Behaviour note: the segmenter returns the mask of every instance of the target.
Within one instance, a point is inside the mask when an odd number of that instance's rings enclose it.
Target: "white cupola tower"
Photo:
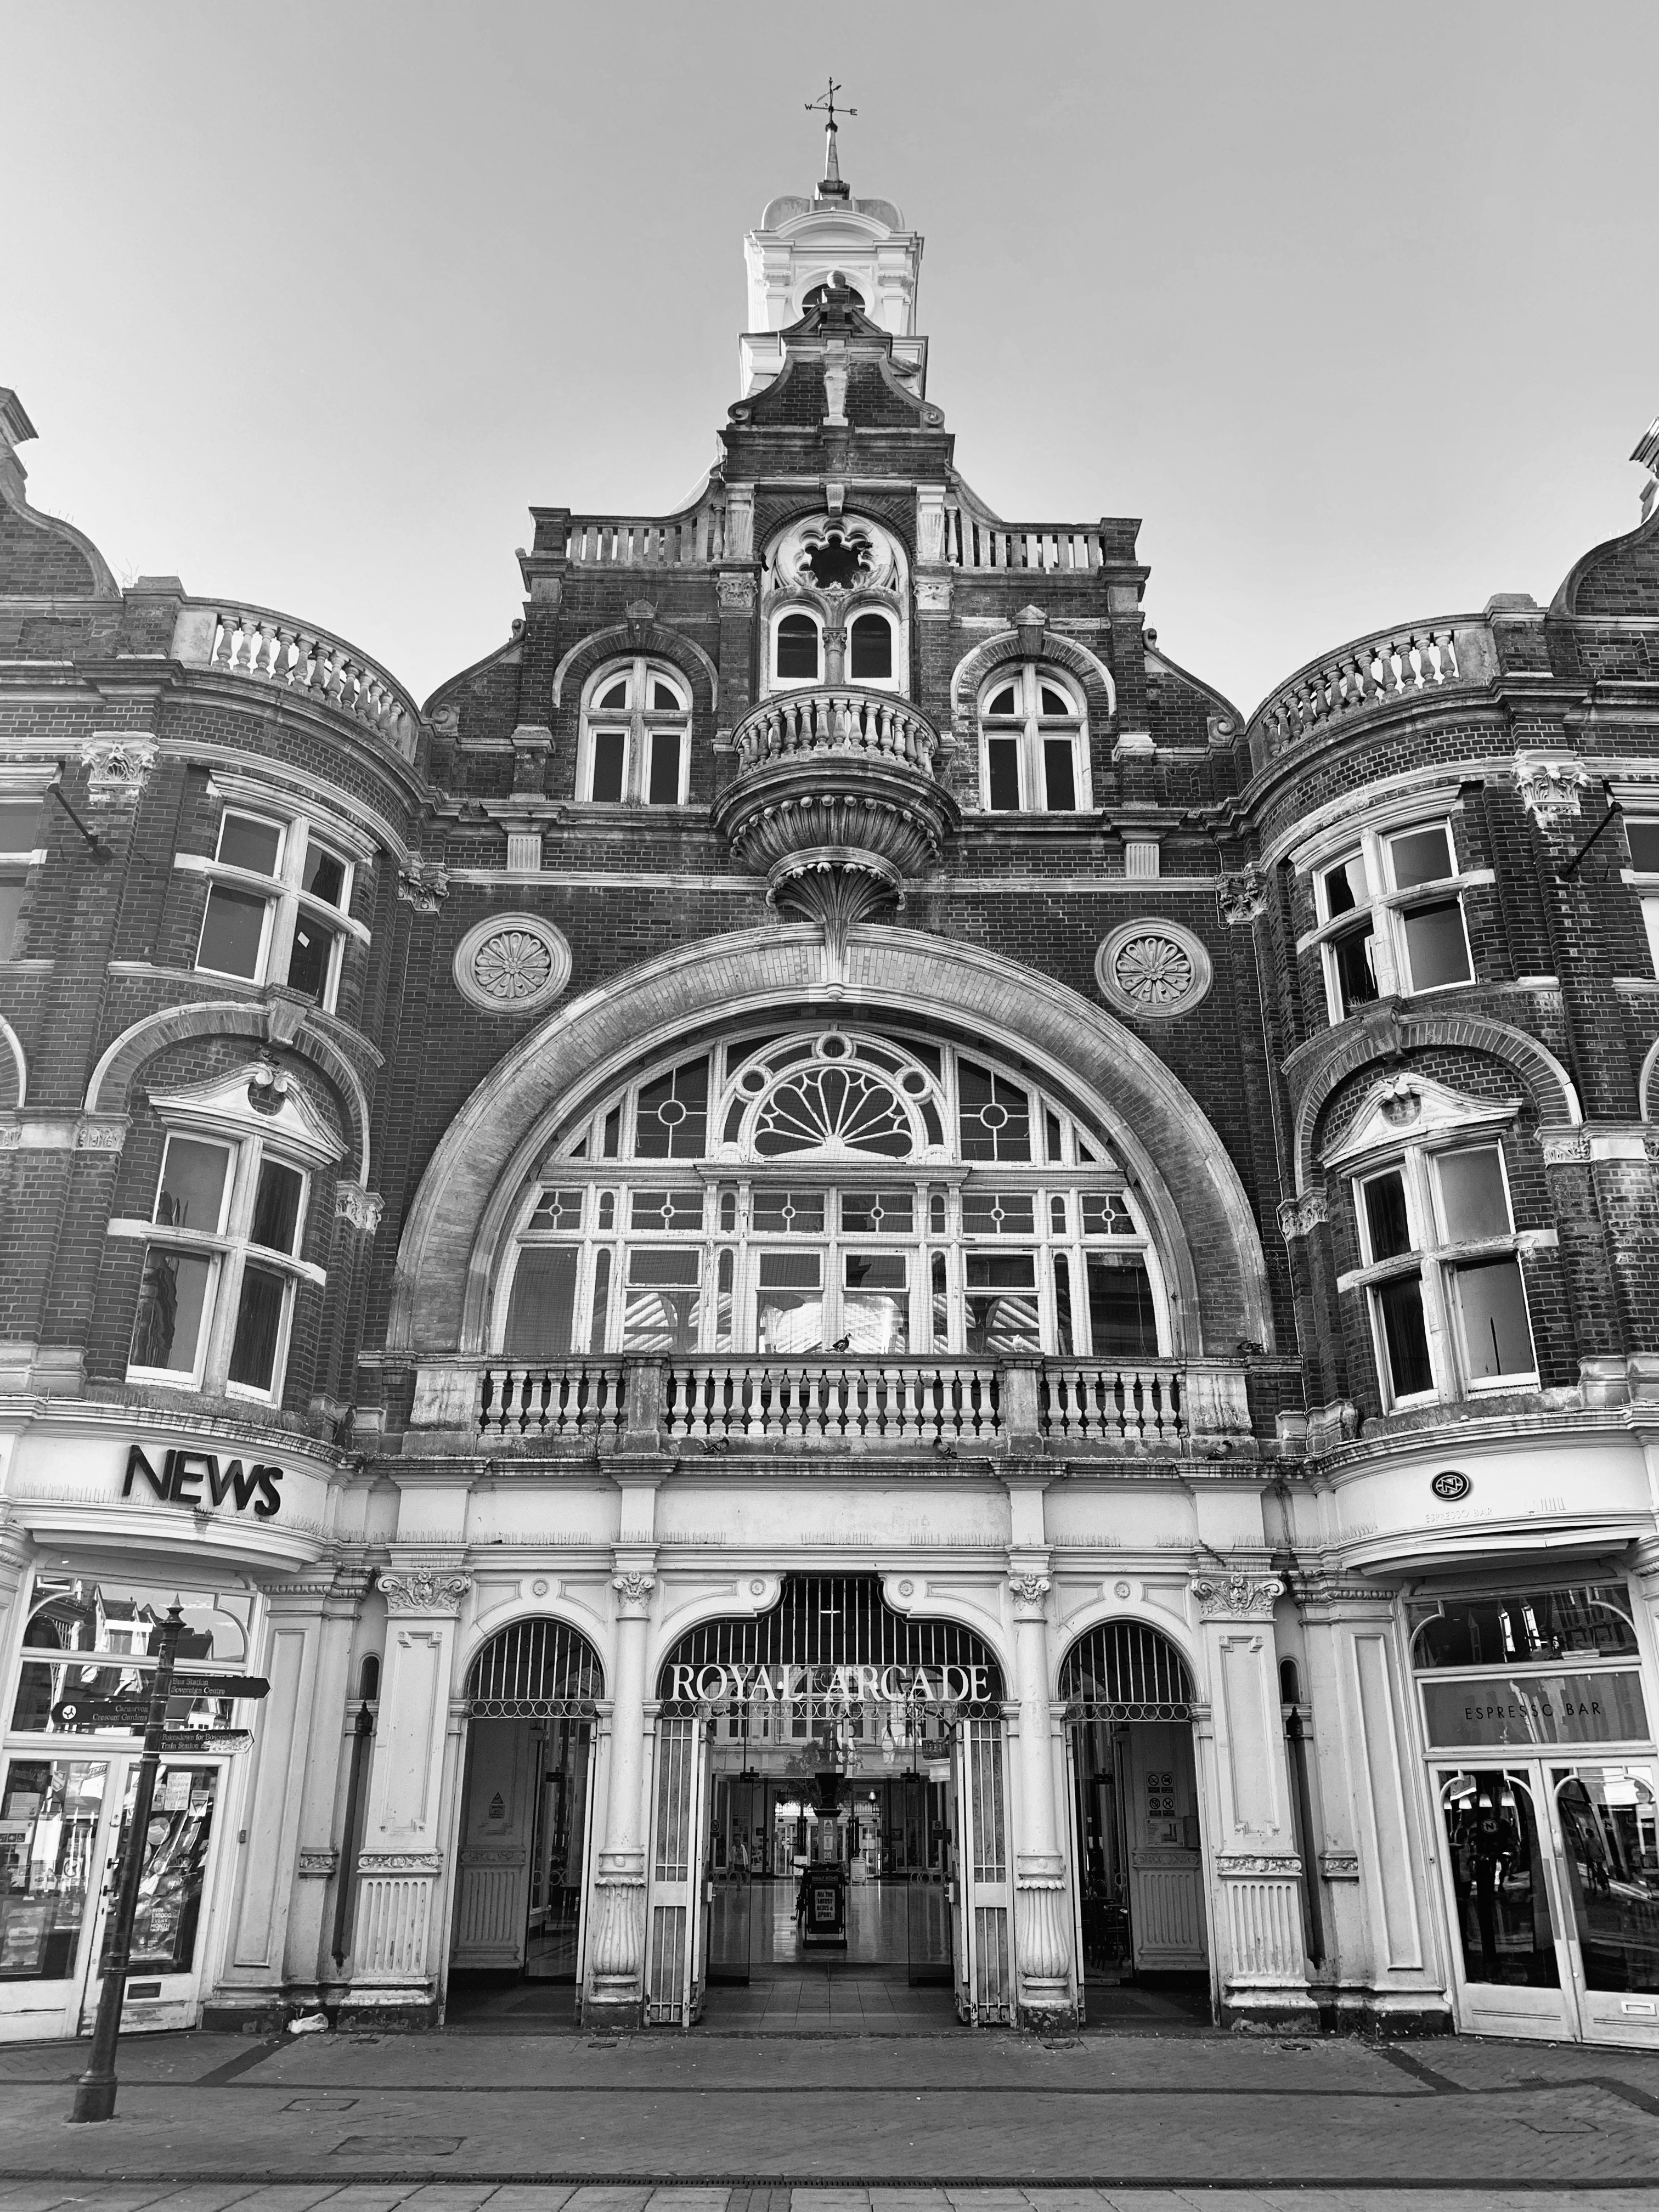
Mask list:
[[[783,348],[776,334],[801,319],[818,288],[828,285],[835,271],[853,290],[864,313],[894,337],[896,362],[915,375],[917,392],[925,390],[927,340],[916,334],[916,295],[923,243],[890,201],[855,198],[839,175],[836,125],[832,112],[826,128],[824,175],[811,197],[782,196],[769,203],[758,228],[745,236],[744,247],[748,279],[748,328],[739,341],[743,396],[776,376],[783,366]]]

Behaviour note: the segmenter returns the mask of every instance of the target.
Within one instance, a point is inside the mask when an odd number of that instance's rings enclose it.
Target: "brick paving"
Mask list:
[[[83,2204],[102,2212],[902,2212],[1262,2211],[1263,2208],[1447,2207],[1659,2205],[1659,2057],[1572,2047],[1439,2041],[1379,2047],[1357,2039],[1100,2033],[1045,2042],[1023,2035],[605,2037],[438,2034],[422,2037],[319,2036],[279,2044],[191,2033],[148,2038],[123,2051],[118,2117],[107,2126],[70,2129],[64,2119],[83,2050],[44,2044],[0,2051],[0,2212],[45,2212]]]

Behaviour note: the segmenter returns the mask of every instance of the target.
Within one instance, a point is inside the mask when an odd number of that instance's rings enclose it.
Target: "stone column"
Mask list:
[[[586,2021],[637,2027],[642,2017],[646,1882],[645,1704],[650,1604],[655,1581],[651,1556],[618,1558],[611,1584],[616,1595],[616,1668],[611,1721],[611,1765],[604,1844],[597,1854],[594,1895],[594,1936],[591,1949],[591,1988],[584,2014]]]
[[[0,1653],[12,1648],[15,1641],[13,1611],[23,1600],[31,1562],[36,1554],[33,1541],[26,1528],[0,1522]],[[0,1726],[10,1718],[9,1714],[0,1717]]]
[[[351,1757],[352,1735],[346,1716],[352,1640],[368,1579],[362,1571],[337,1571],[323,1606],[311,1705],[309,1739],[299,1813],[297,1880],[285,1944],[284,1978],[290,1996],[305,2002],[321,1991],[342,1856],[333,1823],[340,1793],[341,1766]]]
[[[1281,1724],[1273,1612],[1285,1586],[1276,1577],[1254,1567],[1199,1575],[1189,1584],[1189,1599],[1200,1624],[1212,1711],[1212,1732],[1205,1747],[1213,1765],[1210,1843],[1215,1881],[1213,1918],[1224,2021],[1257,2020],[1280,2026],[1313,2026],[1317,2014],[1309,1990],[1299,1893],[1303,1863],[1295,1848],[1291,1789]]]
[[[399,1566],[378,1576],[389,1617],[358,1881],[350,1990],[342,2002],[342,2014],[366,2020],[392,2018],[425,2027],[436,2018],[438,1972],[432,1911],[442,1869],[441,1811],[457,1613],[471,1584],[471,1576],[458,1569]]]
[[[1017,1724],[1014,1817],[1018,2014],[1022,2021],[1048,2026],[1075,2016],[1076,2002],[1066,1860],[1060,1845],[1055,1811],[1057,1730],[1048,1695],[1048,1576],[1022,1562],[1008,1577],[1013,1600]]]

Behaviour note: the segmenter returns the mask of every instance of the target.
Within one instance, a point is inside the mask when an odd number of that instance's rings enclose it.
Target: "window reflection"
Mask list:
[[[1471,1983],[1559,1988],[1559,1977],[1535,1810],[1525,1777],[1510,1771],[1486,1771],[1451,1775],[1443,1784],[1442,1795],[1465,1978]]]

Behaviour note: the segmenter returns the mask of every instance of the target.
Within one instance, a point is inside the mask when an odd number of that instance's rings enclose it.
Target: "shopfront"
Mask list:
[[[1466,2031],[1523,2037],[1659,2045],[1659,1771],[1633,1606],[1623,1580],[1607,1577],[1419,1600],[1407,1611],[1439,1843],[1458,2023]]]
[[[201,1744],[162,1756],[149,1816],[122,2019],[123,2033],[195,2025],[224,1966],[262,1739],[274,1724],[280,1750],[302,1763],[307,1747],[301,1682],[284,1668],[271,1708],[216,1694],[208,1677],[264,1673],[270,1667],[269,1589],[315,1555],[327,1492],[325,1473],[297,1462],[255,1461],[205,1437],[72,1429],[70,1423],[25,1433],[15,1445],[5,1489],[17,1545],[10,1603],[0,1631],[0,2040],[88,2034],[100,1996],[109,1887],[133,1799],[162,1623],[176,1596],[184,1613],[167,1728]],[[282,1875],[273,1846],[261,1879],[274,1890]]]
[[[881,1972],[911,1986],[952,1986],[963,2018],[994,2024],[1013,2018],[1011,1872],[1001,1666],[984,1638],[957,1621],[906,1618],[886,1607],[875,1577],[787,1577],[778,1604],[760,1616],[707,1621],[678,1641],[659,1668],[647,1967],[647,2018],[659,2024],[695,2022],[708,1987],[789,1974],[824,1960]]]

